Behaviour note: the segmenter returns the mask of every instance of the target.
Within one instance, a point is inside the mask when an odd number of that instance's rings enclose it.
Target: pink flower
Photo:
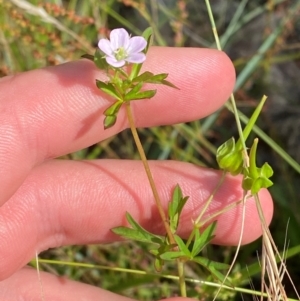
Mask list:
[[[110,40],[106,39],[100,39],[98,46],[102,52],[104,52],[106,56],[106,60],[108,64],[114,67],[120,67],[124,66],[126,62],[133,63],[142,63],[146,60],[146,55],[142,51],[146,48],[147,42],[143,37],[139,36],[134,37],[130,37],[127,31],[122,28],[111,30],[110,36]]]

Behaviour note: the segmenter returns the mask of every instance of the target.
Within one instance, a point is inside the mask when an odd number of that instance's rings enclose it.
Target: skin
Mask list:
[[[106,80],[105,75],[95,68],[91,61],[83,60],[7,77],[0,80],[0,166],[1,195],[0,203],[0,300],[41,300],[40,287],[35,270],[23,267],[36,254],[46,249],[73,244],[108,243],[119,239],[110,232],[111,228],[125,223],[124,215],[127,210],[146,228],[162,233],[162,228],[144,170],[140,161],[112,160],[77,161],[57,160],[53,158],[82,149],[128,128],[125,111],[121,109],[116,125],[107,130],[103,129],[103,112],[112,101],[95,87],[95,79]],[[138,128],[187,122],[207,116],[222,106],[228,98],[234,86],[235,74],[232,64],[225,54],[215,50],[184,48],[162,48],[152,47],[143,68],[154,73],[169,73],[168,80],[180,87],[180,91],[157,85],[157,95],[151,100],[132,102],[135,121]],[[169,161],[149,162],[165,209],[174,185],[179,183],[185,195],[191,196],[183,212],[180,234],[185,236],[191,228],[191,219],[195,217],[220,178],[220,172],[195,166],[189,163]],[[120,301],[128,299],[97,288],[42,273],[41,277],[46,300],[116,300]],[[240,236],[241,218],[241,205],[218,218],[215,243],[226,245],[236,245]],[[212,214],[228,204],[241,199],[240,178],[228,176],[206,214]],[[260,224],[253,199],[249,199],[247,203],[243,244],[253,241],[261,235]],[[267,222],[271,221],[273,210],[272,199],[267,190],[261,190],[260,197]],[[175,301],[181,298],[171,298]]]

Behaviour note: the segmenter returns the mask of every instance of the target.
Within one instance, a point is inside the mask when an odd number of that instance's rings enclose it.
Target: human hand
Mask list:
[[[0,82],[0,159],[1,165],[0,178],[1,184],[0,207],[0,281],[0,300],[40,300],[40,291],[36,271],[26,268],[20,269],[38,252],[63,245],[113,242],[119,239],[109,229],[125,223],[125,211],[130,210],[131,215],[144,226],[161,232],[163,228],[154,204],[152,193],[141,162],[120,160],[69,161],[52,159],[86,147],[111,136],[128,127],[125,113],[121,108],[116,125],[103,131],[103,112],[111,102],[95,87],[95,78],[105,80],[105,76],[88,60],[79,61],[4,78]],[[153,48],[149,51],[144,68],[155,73],[169,73],[168,80],[179,87],[180,91],[159,85],[157,96],[150,100],[132,102],[136,125],[142,127],[170,124],[195,120],[208,115],[223,105],[233,88],[235,76],[233,66],[225,54],[216,50],[183,48]],[[195,166],[187,163],[168,161],[155,161],[149,163],[161,198],[166,208],[172,188],[179,182],[184,194],[191,196],[182,214],[181,235],[187,234],[191,227],[191,219],[195,217],[220,178],[220,172]],[[42,281],[46,300],[125,300],[129,299],[87,285],[64,280],[42,273]],[[236,245],[239,239],[241,223],[241,206],[218,217],[215,244]],[[228,176],[211,204],[207,214],[217,211],[242,197],[240,178]],[[261,228],[254,201],[249,199],[247,203],[243,243],[248,243],[261,235]],[[271,198],[267,190],[261,190],[260,197],[267,222],[271,220],[273,207]]]

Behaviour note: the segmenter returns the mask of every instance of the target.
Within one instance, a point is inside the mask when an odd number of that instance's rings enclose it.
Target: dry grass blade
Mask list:
[[[265,231],[263,237],[262,255],[263,259],[263,263],[262,270],[263,268],[262,277],[262,290],[265,290],[268,296],[268,300],[276,301],[283,300],[288,300],[284,287],[282,284],[283,277],[286,271],[285,261],[281,261],[279,268],[278,268],[272,244],[268,235]]]
[[[36,251],[36,266],[38,278],[38,280],[40,284],[41,300],[44,301],[45,301],[45,297],[43,296],[45,296],[42,283],[41,279],[39,265],[38,254]]]
[[[260,217],[262,228],[263,233],[262,260],[262,271],[261,278],[262,280],[261,293],[266,292],[268,296],[268,300],[272,301],[283,300],[285,301],[289,299],[286,294],[285,289],[282,283],[284,275],[287,276],[296,294],[298,299],[300,299],[299,295],[293,282],[288,272],[284,259],[284,255],[282,256],[280,255],[278,250],[267,225],[266,224],[262,209],[257,194],[255,197],[258,213]],[[278,267],[276,260],[276,257],[280,259],[280,263]],[[260,298],[263,300],[263,297]]]

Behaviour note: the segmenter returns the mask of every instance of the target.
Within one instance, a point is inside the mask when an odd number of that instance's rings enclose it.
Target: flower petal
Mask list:
[[[140,52],[146,48],[147,42],[144,38],[140,36],[138,36],[130,38],[129,43],[129,45],[127,49],[128,54]]]
[[[143,63],[145,61],[146,57],[147,56],[143,53],[132,53],[134,54],[130,54],[126,59],[126,61],[130,62],[131,63]]]
[[[125,60],[121,60],[119,61],[114,58],[115,57],[107,56],[106,58],[106,62],[110,65],[117,68],[121,67],[125,65]]]
[[[113,53],[113,52],[110,41],[107,39],[100,39],[99,43],[98,44],[99,49],[107,55],[112,55]]]
[[[130,38],[128,33],[125,29],[121,28],[111,30],[110,37],[111,46],[113,50],[114,51],[120,48],[120,47],[124,47],[125,49],[128,47],[129,41]]]

